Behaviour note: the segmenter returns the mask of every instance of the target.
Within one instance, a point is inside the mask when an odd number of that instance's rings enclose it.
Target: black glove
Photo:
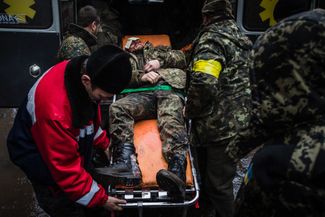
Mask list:
[[[259,150],[255,155],[252,161],[253,163],[253,175],[257,183],[263,190],[267,191],[271,191],[277,188],[281,181],[282,180],[286,179],[287,175],[287,171],[289,163],[294,147],[293,145],[286,145],[268,145]]]
[[[325,151],[323,150],[322,149],[319,153],[314,166],[312,174],[312,180],[313,184],[320,188],[325,189]]]

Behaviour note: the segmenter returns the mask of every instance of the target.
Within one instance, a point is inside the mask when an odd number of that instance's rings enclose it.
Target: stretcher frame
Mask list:
[[[141,188],[141,186],[130,187],[128,186],[116,186],[112,183],[108,185],[106,189],[108,194],[108,195],[122,199],[126,200],[128,203],[120,205],[124,208],[137,208],[139,217],[143,217],[143,208],[173,208],[177,207],[182,208],[182,217],[186,217],[189,206],[194,205],[198,201],[200,188],[199,188],[197,171],[195,167],[195,159],[192,154],[190,146],[189,146],[187,155],[188,161],[187,161],[190,165],[190,169],[192,177],[192,183],[190,184],[187,183],[186,190],[185,201],[175,201],[175,199],[169,196],[167,191],[162,190],[157,187],[147,187]],[[189,120],[188,125],[188,132],[190,132],[191,123]],[[112,102],[116,102],[116,96],[114,96]],[[111,157],[111,163],[113,160]]]
[[[137,208],[139,217],[143,217],[143,208],[161,208],[165,207],[168,208],[179,207],[183,208],[182,216],[185,217],[187,214],[188,207],[195,204],[199,197],[199,192],[198,175],[195,167],[194,160],[191,150],[189,145],[188,150],[188,163],[190,163],[190,168],[192,177],[192,181],[191,185],[186,185],[186,192],[184,201],[175,201],[175,199],[169,196],[167,191],[162,190],[157,187],[145,188],[137,188],[139,187],[131,188],[130,187],[124,188],[119,188],[111,184],[107,187],[107,193],[112,196],[126,200],[128,203],[120,205],[124,208]],[[149,41],[155,45],[170,45],[169,35],[138,35],[136,36],[128,36],[123,38],[123,44],[125,44],[128,37],[139,37],[143,41]],[[191,123],[189,120],[187,127],[190,133],[190,129]],[[116,95],[113,96],[113,102],[117,101],[116,100]]]
[[[195,204],[199,197],[199,186],[197,178],[197,174],[196,170],[194,166],[194,160],[190,149],[189,147],[188,153],[190,160],[192,176],[193,176],[193,186],[186,186],[186,193],[185,200],[180,202],[176,201],[171,197],[169,197],[167,191],[162,190],[158,188],[143,188],[145,189],[137,188],[130,188],[122,189],[116,188],[112,185],[109,185],[107,189],[108,194],[115,197],[126,200],[128,203],[120,205],[124,208],[137,208],[138,210],[139,217],[143,217],[143,208],[160,208],[167,207],[165,208],[182,207],[183,209],[182,217],[185,217],[187,214],[188,207]]]

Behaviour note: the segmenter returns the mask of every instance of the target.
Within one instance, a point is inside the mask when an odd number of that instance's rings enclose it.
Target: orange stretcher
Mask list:
[[[199,190],[196,171],[194,165],[194,161],[189,148],[187,159],[186,180],[186,196],[184,201],[180,202],[176,202],[170,197],[166,191],[160,189],[156,181],[156,174],[161,169],[167,169],[168,165],[163,156],[162,151],[162,143],[160,139],[160,135],[158,129],[157,120],[144,120],[135,123],[134,130],[134,142],[139,164],[142,174],[142,183],[138,186],[132,187],[119,185],[115,186],[112,185],[108,186],[108,194],[116,197],[125,199],[128,202],[122,207],[129,208],[138,208],[139,216],[142,216],[143,208],[148,207],[152,208],[157,207],[183,207],[183,216],[186,216],[188,207],[196,202],[199,196]],[[170,45],[170,41],[168,35],[135,35],[131,36],[125,36],[122,41],[124,45],[129,37],[136,37],[140,38],[142,42],[150,41],[154,46],[159,45]]]
[[[186,216],[188,207],[196,202],[199,196],[199,189],[197,180],[197,176],[190,150],[187,157],[186,182],[186,196],[184,201],[180,202],[175,202],[172,197],[170,197],[166,191],[159,189],[156,179],[156,173],[161,169],[167,169],[167,164],[162,154],[162,145],[157,125],[157,120],[144,120],[136,123],[134,129],[134,142],[139,164],[142,174],[142,183],[138,186],[132,187],[119,185],[115,186],[110,185],[108,188],[108,194],[120,198],[124,199],[128,202],[122,207],[129,208],[138,208],[139,216],[142,216],[143,208],[147,207],[151,208],[162,207],[183,207],[183,216]]]
[[[132,37],[139,38],[142,42],[146,42],[148,41],[150,42],[155,46],[161,45],[170,46],[171,44],[169,36],[165,34],[160,34],[162,35],[127,35],[122,38],[122,45],[123,49],[125,45],[126,44],[128,39]]]

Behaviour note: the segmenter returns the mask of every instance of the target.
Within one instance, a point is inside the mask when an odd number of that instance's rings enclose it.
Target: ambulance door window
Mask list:
[[[131,4],[143,4],[158,3],[164,3],[164,0],[129,0],[127,1]]]
[[[318,7],[321,8],[325,9],[325,1],[323,0],[318,0]]]
[[[76,19],[76,6],[75,1],[67,0],[61,0],[60,3],[60,18],[61,26],[60,24],[61,32],[62,33],[64,33],[68,31],[69,24],[71,23],[75,23]]]
[[[285,0],[246,0],[244,4],[243,19],[243,25],[246,30],[251,31],[264,31],[268,28],[276,24],[278,21],[274,15],[277,9],[277,4],[282,1],[287,1]],[[300,11],[305,11],[310,10],[311,2],[311,0],[305,0],[309,2],[308,3],[308,5],[306,1],[306,8],[299,8]],[[286,14],[281,15],[285,17],[286,17]]]
[[[45,29],[49,28],[52,24],[53,20],[52,19],[52,9],[51,0],[0,0],[0,28],[12,28]]]

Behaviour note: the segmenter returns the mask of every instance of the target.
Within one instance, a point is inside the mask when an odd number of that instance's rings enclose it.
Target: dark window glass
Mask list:
[[[61,2],[60,3],[60,14],[61,28],[61,32],[64,33],[68,31],[69,24],[71,23],[75,23],[75,9],[74,2],[72,1],[63,1]]]
[[[29,28],[44,29],[50,27],[52,24],[52,9],[51,0],[0,0],[0,28]]]
[[[250,31],[264,31],[268,28],[276,24],[280,20],[277,20],[277,16],[286,17],[290,15],[290,11],[282,10],[284,11],[279,14],[279,10],[277,11],[278,6],[282,4],[282,3],[286,4],[286,0],[245,0],[244,3],[243,20],[243,24],[246,29]],[[310,9],[311,1],[311,0],[304,2],[304,7],[298,6],[300,7],[294,10],[298,11],[305,11]]]
[[[164,3],[164,0],[129,0],[127,1],[131,4],[142,4],[157,3]]]
[[[321,8],[325,9],[325,1],[323,0],[318,0],[318,7]]]

